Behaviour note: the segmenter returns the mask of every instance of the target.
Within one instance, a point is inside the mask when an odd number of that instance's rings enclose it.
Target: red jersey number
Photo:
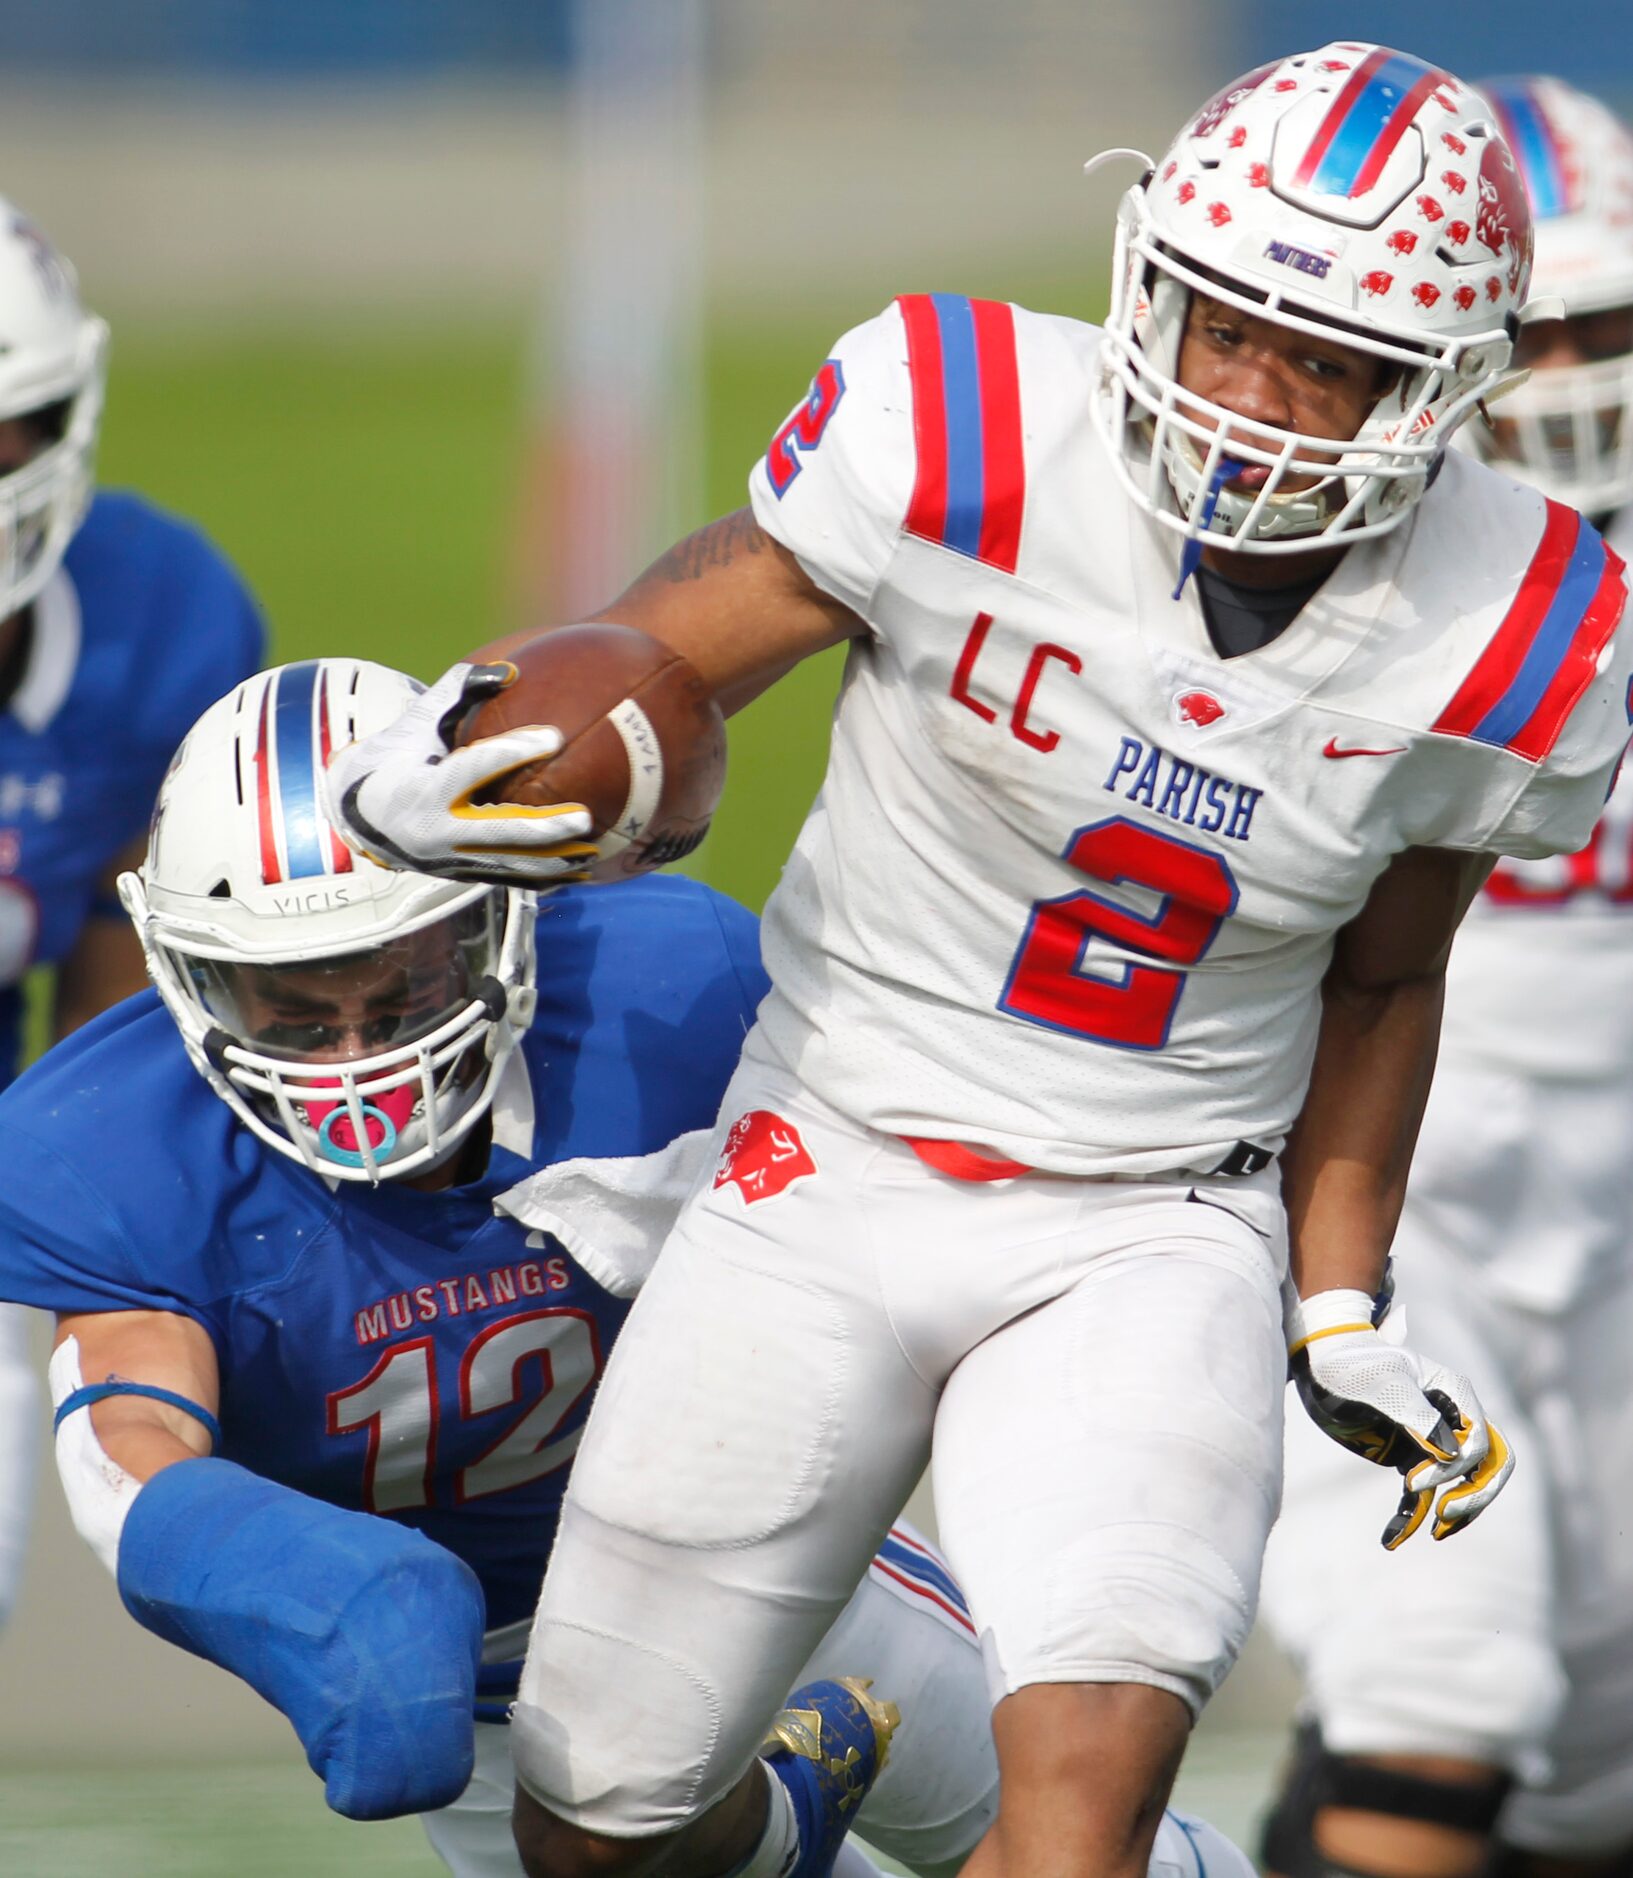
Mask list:
[[[1064,853],[1073,870],[1109,885],[1142,888],[1161,897],[1148,914],[1085,889],[1034,904],[998,1007],[1024,1020],[1116,1048],[1156,1052],[1166,1045],[1189,967],[1200,962],[1238,902],[1238,887],[1223,856],[1118,816],[1077,830]],[[1107,961],[1109,969],[1095,971],[1090,947],[1098,940],[1154,962]]]

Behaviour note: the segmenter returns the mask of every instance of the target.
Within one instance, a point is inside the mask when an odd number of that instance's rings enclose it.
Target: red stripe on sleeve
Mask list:
[[[946,528],[948,448],[941,339],[934,305],[928,295],[908,295],[897,298],[906,329],[913,402],[916,463],[915,483],[905,522],[906,531],[933,541],[944,541]]]
[[[984,505],[978,552],[979,559],[1006,572],[1013,572],[1017,564],[1025,499],[1025,462],[1013,307],[1005,303],[977,300],[971,302],[979,374],[982,423]]]
[[[282,878],[278,860],[270,792],[269,711],[272,686],[269,682],[263,693],[256,748],[254,757],[257,779],[257,810],[263,884],[277,884]]]
[[[1369,83],[1373,75],[1390,54],[1383,48],[1375,48],[1353,72],[1329,109],[1297,168],[1293,180],[1296,186],[1308,185],[1353,104]]]
[[[1442,82],[1443,74],[1431,69],[1420,77],[1400,101],[1389,119],[1347,193],[1352,198],[1363,194],[1377,182],[1388,159],[1398,144],[1422,102]]]
[[[1508,690],[1520,668],[1545,615],[1564,578],[1577,537],[1578,519],[1575,512],[1549,499],[1544,533],[1510,608],[1473,668],[1431,728],[1436,732],[1467,737]]]
[[[1507,747],[1528,760],[1539,761],[1550,753],[1569,715],[1594,678],[1600,654],[1622,616],[1627,594],[1624,562],[1606,544],[1606,568],[1565,657],[1531,716]]]

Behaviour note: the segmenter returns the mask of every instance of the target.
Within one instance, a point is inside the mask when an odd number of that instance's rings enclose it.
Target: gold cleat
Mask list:
[[[769,1753],[786,1752],[813,1764],[837,1812],[844,1815],[860,1803],[886,1764],[890,1742],[902,1719],[897,1704],[872,1697],[872,1678],[836,1678],[805,1685],[773,1720],[762,1747]],[[867,1739],[864,1729],[871,1732],[870,1753],[857,1738]]]

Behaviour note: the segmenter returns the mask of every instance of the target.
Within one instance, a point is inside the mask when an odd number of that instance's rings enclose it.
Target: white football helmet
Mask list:
[[[1633,136],[1605,105],[1553,78],[1491,80],[1480,87],[1515,158],[1529,195],[1536,233],[1534,289],[1538,297],[1558,298],[1567,320],[1623,311],[1628,318],[1616,351],[1581,363],[1540,366],[1500,406],[1495,427],[1471,426],[1464,439],[1475,454],[1502,461],[1550,497],[1597,516],[1633,501]]]
[[[36,416],[45,428],[48,439],[28,463],[0,476],[0,621],[16,613],[38,594],[57,569],[91,499],[105,378],[108,335],[107,324],[82,309],[74,270],[22,211],[0,198],[0,420]]]
[[[142,939],[150,973],[200,1073],[259,1139],[324,1176],[372,1183],[425,1171],[448,1158],[492,1104],[501,1070],[534,1012],[534,899],[526,893],[379,867],[346,848],[324,816],[316,778],[332,751],[391,723],[420,688],[414,680],[382,666],[346,658],[284,665],[250,679],[203,714],[179,750],[158,795],[145,866],[120,878],[120,893]]]
[[[1424,491],[1457,424],[1505,383],[1531,265],[1531,223],[1518,173],[1483,101],[1448,74],[1383,47],[1342,41],[1255,70],[1218,93],[1122,200],[1095,421],[1135,502],[1192,543],[1204,532],[1236,551],[1272,554],[1376,536],[1400,524]],[[1182,331],[1193,290],[1291,330],[1342,342],[1391,368],[1355,438],[1346,444],[1257,425],[1182,389],[1177,378]],[[1269,470],[1259,488],[1228,488],[1241,465]]]

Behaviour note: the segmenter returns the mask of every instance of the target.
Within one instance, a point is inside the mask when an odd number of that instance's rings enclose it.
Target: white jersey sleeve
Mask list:
[[[866,619],[875,592],[895,550],[912,491],[915,465],[912,400],[905,326],[896,305],[845,335],[818,371],[809,394],[781,426],[749,477],[751,503],[760,528],[790,550],[815,583]]]

